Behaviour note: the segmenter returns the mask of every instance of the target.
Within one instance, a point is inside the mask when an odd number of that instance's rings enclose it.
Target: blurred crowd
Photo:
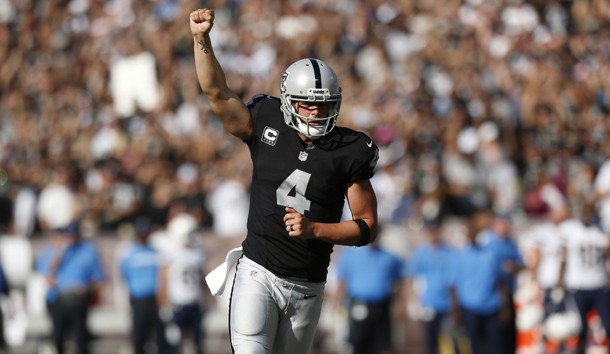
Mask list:
[[[92,229],[110,230],[140,214],[149,214],[157,224],[164,225],[172,202],[181,197],[188,208],[196,208],[202,226],[218,226],[221,233],[241,233],[225,221],[223,214],[247,195],[250,168],[243,145],[223,132],[197,87],[192,59],[192,42],[184,19],[193,8],[202,5],[216,9],[215,49],[232,87],[246,99],[259,92],[277,93],[280,74],[295,59],[310,56],[322,57],[337,69],[345,93],[340,123],[367,131],[381,147],[378,183],[382,222],[402,223],[411,215],[468,215],[485,206],[502,213],[544,213],[561,193],[575,206],[594,201],[593,182],[598,170],[610,154],[609,124],[610,6],[605,0],[525,1],[333,1],[95,1],[79,0],[52,2],[4,0],[0,9],[2,69],[1,73],[0,152],[3,210],[12,210],[17,233],[29,235],[52,224],[80,218]],[[45,193],[63,200],[61,216],[33,217],[37,207],[45,216]],[[58,184],[65,186],[65,193],[44,191]],[[9,213],[3,212],[2,226],[7,227]],[[558,193],[549,192],[547,186],[555,187]]]
[[[577,218],[593,207],[595,220],[606,232],[610,231],[610,5],[606,0],[335,0],[212,0],[208,1],[186,0],[0,0],[0,233],[34,237],[78,221],[85,235],[112,234],[144,215],[157,227],[165,227],[173,216],[187,212],[195,217],[199,226],[217,237],[244,236],[251,168],[246,146],[223,131],[196,83],[188,18],[190,10],[208,6],[216,11],[215,29],[211,33],[217,56],[227,74],[229,85],[247,101],[256,93],[278,94],[280,76],[289,63],[304,57],[320,57],[336,69],[344,94],[339,124],[366,131],[380,147],[379,168],[372,182],[379,198],[379,213],[381,224],[416,227],[445,216],[468,219],[482,210],[527,220],[541,218],[556,209],[567,205]]]

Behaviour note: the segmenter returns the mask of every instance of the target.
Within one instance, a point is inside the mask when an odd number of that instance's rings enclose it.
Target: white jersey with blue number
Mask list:
[[[609,237],[596,227],[588,227],[578,220],[572,219],[565,222],[561,225],[562,236],[564,240],[566,255],[565,286],[570,289],[595,289],[603,287],[607,284],[607,272],[605,267],[606,261],[605,253],[609,243]]]

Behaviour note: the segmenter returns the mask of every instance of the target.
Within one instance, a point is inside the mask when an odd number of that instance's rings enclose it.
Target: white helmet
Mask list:
[[[175,217],[170,220],[167,226],[167,231],[171,239],[178,244],[182,245],[186,245],[190,243],[190,239],[192,232],[196,230],[197,226],[197,222],[195,218],[191,215],[184,213],[175,216]]]
[[[548,338],[553,340],[562,341],[576,334],[580,331],[581,325],[578,313],[574,311],[566,311],[564,312],[554,313],[545,320],[543,329],[545,334]]]
[[[544,309],[536,304],[527,304],[521,307],[520,307],[516,314],[516,326],[519,330],[524,331],[530,331],[536,329],[543,322],[544,314]]]
[[[342,98],[341,91],[337,77],[333,69],[326,63],[318,59],[310,58],[297,61],[289,66],[284,73],[280,86],[281,109],[284,115],[286,124],[310,139],[314,140],[328,134],[335,127],[340,108]],[[294,105],[295,102],[321,103],[330,103],[330,109],[327,117],[320,117],[312,118],[307,116],[299,115]]]

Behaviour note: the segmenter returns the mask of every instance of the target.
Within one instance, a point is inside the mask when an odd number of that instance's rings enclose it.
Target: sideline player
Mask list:
[[[227,85],[225,74],[215,56],[209,34],[214,22],[214,10],[200,9],[190,13],[190,26],[194,41],[194,54],[198,81],[214,112],[221,120],[226,130],[248,145],[253,163],[253,173],[247,235],[243,245],[243,256],[239,259],[230,301],[229,318],[231,347],[234,353],[307,353],[314,337],[321,309],[330,255],[335,244],[358,246],[366,245],[375,239],[377,222],[377,201],[369,180],[373,175],[378,156],[378,147],[365,134],[335,125],[341,105],[341,89],[335,73],[329,65],[319,59],[301,59],[289,66],[281,77],[280,98],[257,94],[246,105]],[[345,198],[348,202],[354,219],[340,222]]]
[[[565,265],[565,272],[563,278],[566,289],[573,299],[578,310],[580,318],[580,330],[578,334],[578,341],[576,354],[585,354],[589,329],[588,317],[593,309],[597,312],[606,332],[610,334],[610,291],[608,287],[607,259],[610,243],[609,236],[593,223],[594,217],[593,205],[585,205],[583,209],[581,218],[573,216],[571,210],[567,207],[563,207],[561,211],[567,220],[561,224],[560,231],[565,250],[563,254]]]

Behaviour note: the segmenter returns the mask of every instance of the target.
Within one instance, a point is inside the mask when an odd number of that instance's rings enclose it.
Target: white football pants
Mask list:
[[[239,260],[231,295],[229,313],[229,326],[231,343],[234,354],[307,354],[312,344],[315,335],[323,301],[325,282],[317,283],[288,280],[277,276],[244,256]]]

